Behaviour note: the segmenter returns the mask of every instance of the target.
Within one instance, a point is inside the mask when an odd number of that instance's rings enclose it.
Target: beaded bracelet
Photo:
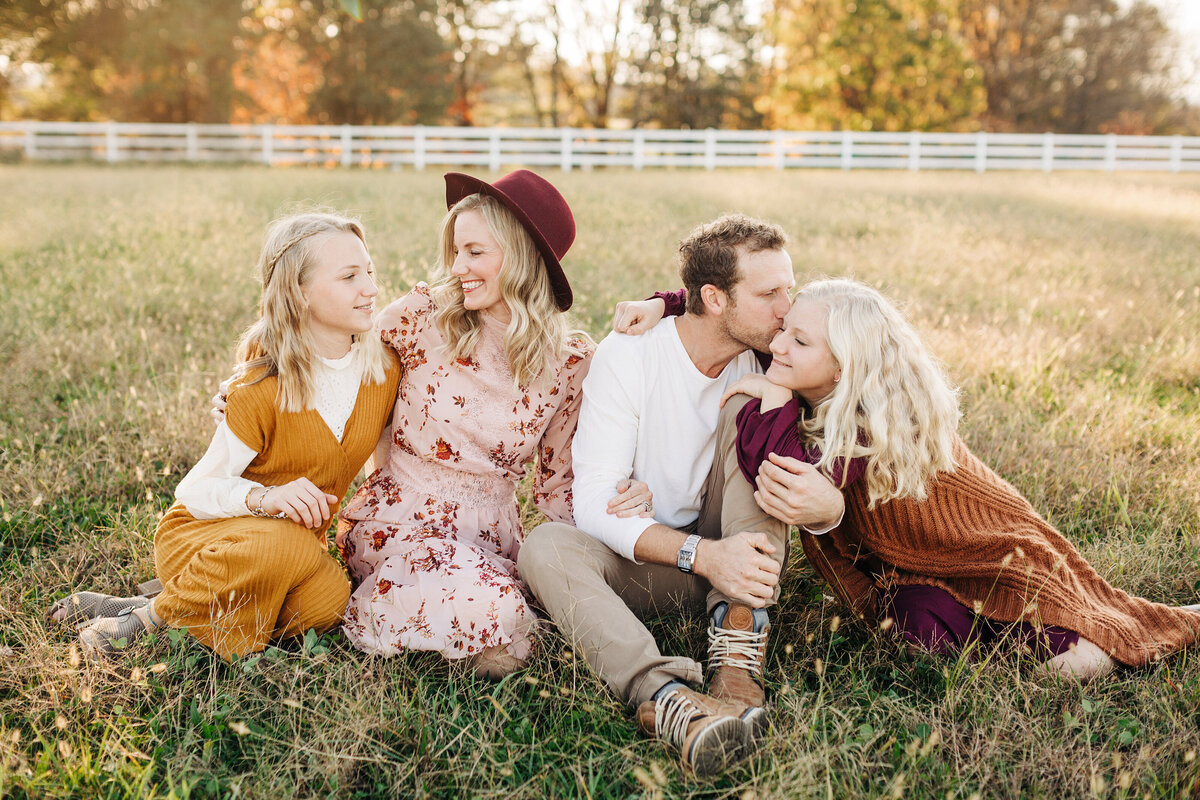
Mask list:
[[[268,513],[263,507],[263,503],[267,494],[273,489],[278,487],[272,486],[267,486],[262,493],[255,508],[249,510],[251,514],[258,517],[281,519],[288,517],[285,511],[274,514]],[[249,502],[245,503],[249,509]],[[249,498],[249,491],[247,497],[247,502]]]

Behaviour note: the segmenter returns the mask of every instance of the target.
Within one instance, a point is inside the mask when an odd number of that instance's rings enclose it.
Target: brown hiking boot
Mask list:
[[[771,627],[766,609],[753,609],[742,603],[731,602],[715,607],[709,632],[708,693],[722,702],[747,707],[740,717],[749,727],[754,742],[758,742],[765,733],[768,721],[762,677],[768,635]]]
[[[643,702],[637,709],[638,724],[649,735],[662,739],[679,748],[683,766],[699,776],[713,775],[746,756],[747,736],[746,724],[738,717],[741,708],[729,706],[680,684],[661,693],[657,699]]]

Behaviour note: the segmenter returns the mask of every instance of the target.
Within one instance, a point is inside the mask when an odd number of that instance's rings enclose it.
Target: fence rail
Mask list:
[[[274,166],[303,165],[382,167],[473,166],[498,170],[513,165],[557,167],[565,171],[598,167],[651,168],[800,168],[942,170],[1060,170],[1200,172],[1200,137],[980,133],[633,130],[398,126],[232,125],[119,123],[0,122],[0,155],[13,152],[29,160],[95,160],[107,162],[256,162]]]

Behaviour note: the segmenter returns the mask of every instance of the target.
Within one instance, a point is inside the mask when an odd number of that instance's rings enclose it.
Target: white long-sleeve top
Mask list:
[[[249,492],[262,484],[240,477],[258,453],[235,436],[223,420],[219,425],[205,454],[178,484],[174,495],[195,519],[212,519],[249,515],[250,511],[245,501]],[[356,402],[363,372],[363,360],[356,357],[356,347],[340,359],[320,358],[314,373],[315,409],[339,441]]]
[[[762,371],[750,350],[734,358],[716,378],[709,378],[696,368],[679,338],[674,318],[666,318],[643,336],[611,334],[599,344],[583,386],[582,407],[572,448],[574,511],[577,526],[626,558],[634,561],[634,547],[641,534],[655,521],[679,529],[698,519],[703,488],[715,455],[715,440],[721,397],[727,387],[746,374]],[[655,519],[621,518],[606,513],[607,502],[616,494],[616,483],[627,476],[647,483],[654,495]]]

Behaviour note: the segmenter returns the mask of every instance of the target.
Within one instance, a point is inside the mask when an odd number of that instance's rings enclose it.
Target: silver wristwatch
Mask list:
[[[693,574],[693,565],[698,544],[701,538],[698,534],[692,534],[687,537],[684,543],[678,552],[676,564],[679,570],[688,574]]]

